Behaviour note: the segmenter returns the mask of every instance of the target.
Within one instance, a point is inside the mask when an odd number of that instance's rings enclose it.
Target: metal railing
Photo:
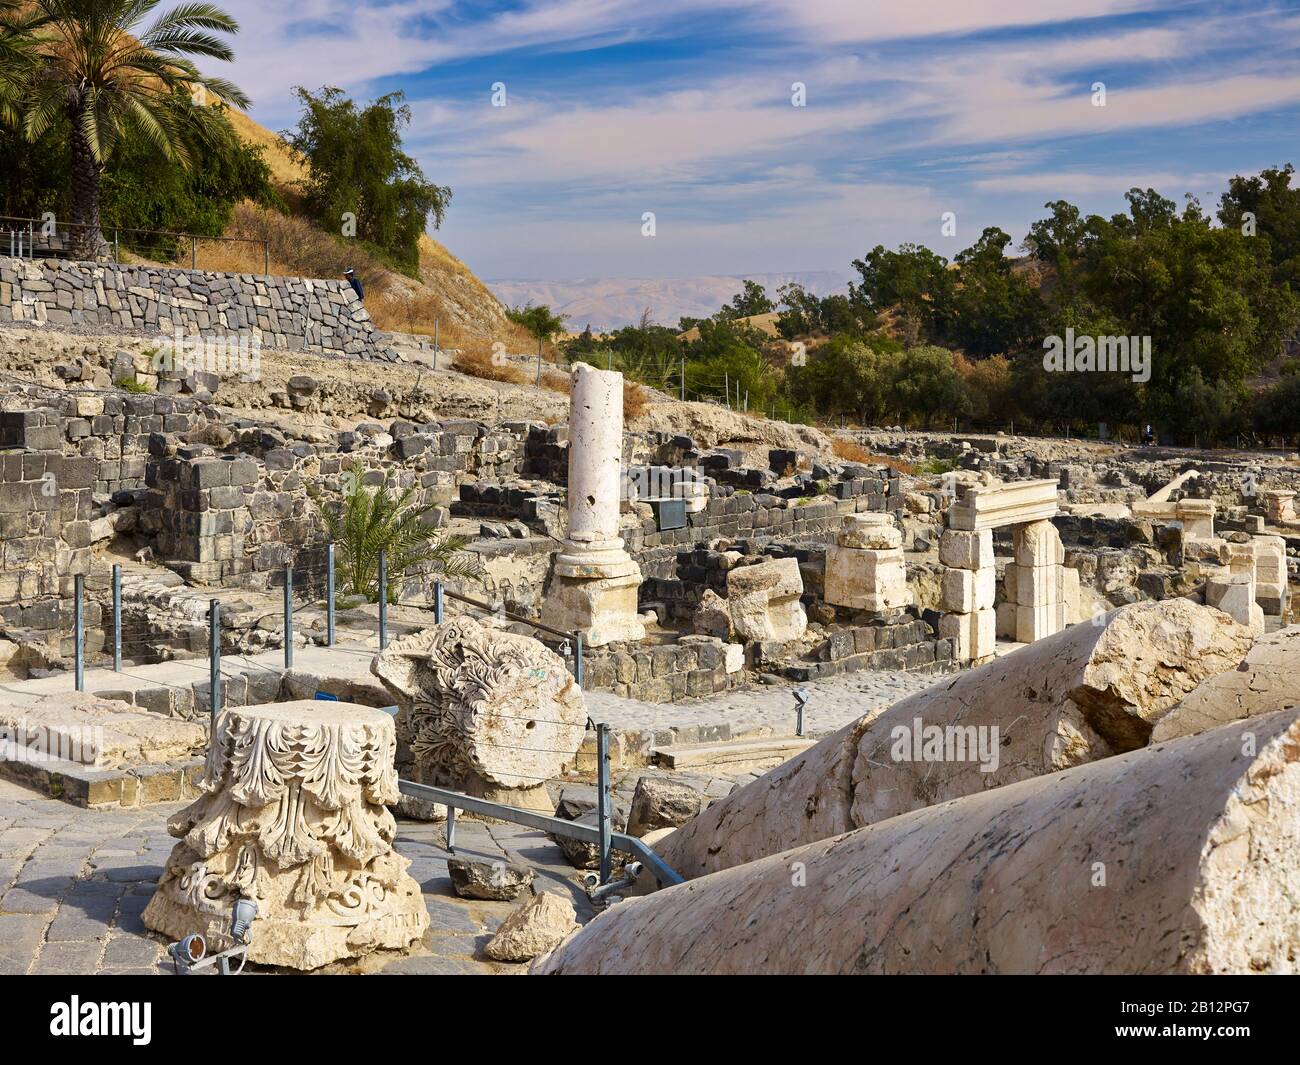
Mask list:
[[[168,262],[173,263],[181,256],[186,242],[189,246],[190,270],[198,270],[198,246],[200,242],[261,245],[263,253],[263,276],[269,275],[269,240],[263,239],[216,236],[115,226],[103,223],[96,227],[49,218],[28,218],[12,216],[0,216],[0,255],[7,247],[10,258],[70,258],[67,252],[73,249],[72,235],[78,230],[94,230],[94,257],[120,263],[122,245],[141,247],[156,244],[155,252],[164,252]]]

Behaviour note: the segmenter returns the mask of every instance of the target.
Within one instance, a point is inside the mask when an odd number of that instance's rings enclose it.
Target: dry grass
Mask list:
[[[643,387],[636,383],[625,379],[623,385],[623,411],[625,424],[634,420],[646,412],[649,402],[649,394]]]
[[[836,436],[832,441],[832,452],[842,460],[864,464],[883,465],[900,473],[915,477],[915,469],[910,465],[893,457],[875,455],[852,440]]]
[[[494,353],[490,344],[485,340],[480,339],[461,348],[453,361],[453,368],[458,371],[481,379],[514,384],[524,384],[528,379],[525,373],[511,362],[494,360]]]

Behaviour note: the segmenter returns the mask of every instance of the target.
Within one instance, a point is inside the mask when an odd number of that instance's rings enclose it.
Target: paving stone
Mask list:
[[[109,940],[106,947],[102,965],[104,969],[145,968],[152,967],[166,948],[162,943],[139,936],[129,935],[119,935]]]
[[[102,945],[97,941],[52,942],[45,945],[31,971],[33,975],[80,975],[96,973]]]

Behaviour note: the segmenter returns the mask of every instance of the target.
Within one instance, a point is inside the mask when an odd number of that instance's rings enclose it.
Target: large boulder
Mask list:
[[[1300,960],[1300,711],[1290,709],[924,809],[611,907],[533,967],[543,974],[1143,974],[1296,973]]]
[[[407,742],[414,758],[416,781],[467,789],[474,793],[507,800],[522,791],[542,792],[541,784],[573,759],[584,738],[587,716],[583,696],[562,658],[533,638],[490,629],[469,618],[459,618],[392,642],[370,666],[399,704],[399,738]]]
[[[502,901],[512,900],[531,887],[535,876],[534,870],[529,867],[498,861],[490,861],[453,857],[448,860],[448,870],[454,892],[461,898]]]
[[[1103,617],[1100,624],[1076,625],[885,708],[871,712],[787,762],[712,805],[673,834],[663,845],[663,860],[689,879],[941,802],[1143,747],[1159,719],[1206,678],[1236,666],[1250,646],[1250,632],[1222,613],[1182,599],[1128,606]]]

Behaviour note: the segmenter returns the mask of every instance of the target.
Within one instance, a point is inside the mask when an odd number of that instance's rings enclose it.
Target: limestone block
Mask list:
[[[531,637],[490,629],[466,616],[396,640],[372,661],[371,670],[384,682],[399,706],[398,727],[414,755],[417,782],[506,793],[501,801],[510,801],[509,792],[540,786],[574,756],[584,739],[587,714],[582,694],[562,658]]]
[[[1223,611],[1239,623],[1248,627],[1257,635],[1262,634],[1264,630],[1263,612],[1255,601],[1254,581],[1248,576],[1230,573],[1226,576],[1218,576],[1207,579],[1205,593],[1207,605]]]
[[[1015,563],[1022,567],[1045,567],[1063,564],[1064,560],[1063,546],[1058,531],[1051,521],[1038,521],[1016,526],[1013,530],[1013,540]]]
[[[943,572],[941,591],[941,610],[959,614],[969,613],[975,609],[975,571],[950,568]]]
[[[1043,479],[978,485],[968,488],[965,496],[957,501],[949,508],[949,528],[963,531],[986,530],[1012,525],[1049,519],[1058,513],[1058,479]]]
[[[995,632],[998,639],[1014,640],[1016,633],[1016,614],[1017,604],[1005,601],[996,605],[995,612],[996,617]]]
[[[607,910],[533,968],[544,974],[839,974],[868,973],[1129,974],[1296,973],[1300,932],[1300,762],[1300,711],[1290,710],[1082,766],[1071,773],[1020,781],[730,869]]]
[[[1277,524],[1290,524],[1296,522],[1296,513],[1294,507],[1295,491],[1282,489],[1269,489],[1262,492],[1268,519]]]
[[[1208,499],[1183,499],[1176,504],[1175,511],[1176,520],[1181,523],[1184,541],[1214,538],[1214,519],[1216,511],[1215,501]]]
[[[957,662],[969,662],[972,658],[972,626],[973,614],[969,612],[945,613],[940,617],[938,631],[940,638],[952,641],[954,657]]]
[[[681,782],[643,775],[638,781],[632,797],[627,828],[629,834],[642,838],[651,831],[667,827],[676,828],[690,820],[702,809],[706,801],[703,793]]]
[[[553,949],[578,928],[574,906],[570,900],[552,892],[542,892],[508,915],[484,949],[485,954],[494,960],[506,962],[520,962],[529,961]]]
[[[1236,667],[1251,646],[1250,633],[1226,615],[1183,599],[1126,606],[1104,616],[1104,624],[1075,626],[861,718],[703,811],[665,841],[662,857],[686,877],[698,876],[947,800],[1145,746],[1155,722],[1207,677]],[[973,760],[905,760],[894,757],[897,727],[913,730],[917,717],[926,725],[982,727],[988,741],[997,727],[998,767],[986,773]]]
[[[782,558],[729,570],[727,578],[729,607],[735,632],[745,642],[769,640],[784,641],[799,638],[807,629],[807,616],[800,601],[803,585],[796,558]]]
[[[1060,582],[1060,566],[1052,565],[1033,567],[1016,565],[1008,569],[1014,568],[1016,572],[1015,583],[1018,604],[1027,606],[1050,605],[1057,602]]]
[[[1201,732],[1219,725],[1285,708],[1300,707],[1300,626],[1291,626],[1258,638],[1238,667],[1209,677],[1188,694],[1157,723],[1152,734],[1152,743]]]
[[[912,597],[907,584],[906,566],[901,548],[870,550],[830,545],[827,549],[824,582],[824,598],[827,603],[858,609],[878,611],[896,610],[911,603]]]
[[[837,536],[837,542],[841,547],[874,550],[884,550],[902,547],[902,533],[894,523],[890,515],[880,513],[868,512],[866,513],[846,515]]]
[[[229,924],[234,899],[254,899],[258,907],[248,958],[255,962],[306,970],[380,949],[404,949],[423,935],[429,920],[419,885],[406,873],[409,862],[391,849],[396,826],[387,806],[398,801],[394,720],[384,711],[342,702],[297,701],[227,709],[219,716],[202,785],[204,796],[171,819],[167,830],[180,840],[169,858],[162,878],[142,917],[146,927],[175,939],[202,933],[212,952],[230,947]]]
[[[973,570],[994,566],[993,538],[991,528],[975,532],[963,532],[950,529],[944,531],[939,540],[939,558],[942,563],[950,567]]]
[[[192,759],[206,744],[206,729],[199,723],[153,714],[116,700],[102,698],[87,692],[71,692],[46,696],[29,705],[0,706],[0,738],[9,739],[25,749],[27,758],[47,757],[103,769],[131,768]]]
[[[1016,641],[1024,643],[1031,643],[1045,638],[1060,630],[1058,612],[1054,603],[1047,603],[1042,605],[1034,606],[1019,604],[1016,608]]]
[[[996,648],[996,611],[991,607],[977,610],[971,614],[971,660],[979,664],[995,654]]]
[[[1057,600],[1063,611],[1060,628],[1090,619],[1090,613],[1085,611],[1081,596],[1079,571],[1070,567],[1062,566],[1057,568],[1058,583]]]

